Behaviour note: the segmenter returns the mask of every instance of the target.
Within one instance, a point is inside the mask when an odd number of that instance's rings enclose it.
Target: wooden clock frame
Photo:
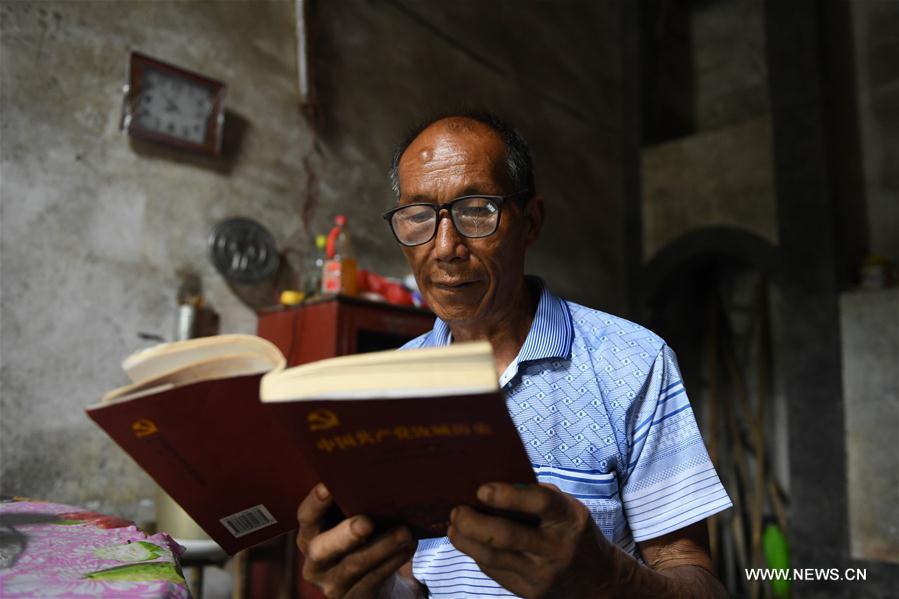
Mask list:
[[[128,76],[128,83],[125,95],[125,104],[122,117],[122,129],[134,137],[163,143],[181,148],[214,156],[220,155],[221,151],[224,123],[224,102],[226,91],[226,84],[222,82],[162,61],[136,51],[131,51],[129,55]],[[143,89],[144,73],[148,67],[158,72],[180,78],[210,90],[213,106],[207,119],[205,140],[201,143],[196,143],[161,132],[147,129],[141,126],[134,117]]]

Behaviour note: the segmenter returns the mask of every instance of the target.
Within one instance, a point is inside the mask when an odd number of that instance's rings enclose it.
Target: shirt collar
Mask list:
[[[451,338],[451,332],[447,323],[441,319],[437,317],[431,335],[431,345],[438,346],[449,345]]]
[[[554,358],[568,359],[570,356],[573,337],[573,324],[569,310],[565,301],[551,293],[543,280],[536,277],[527,278],[540,286],[540,297],[537,309],[529,332],[516,360],[519,363],[535,360]]]
[[[570,357],[573,335],[573,324],[569,310],[565,301],[551,293],[542,278],[528,276],[528,280],[540,287],[540,296],[536,312],[528,334],[514,363],[518,364],[529,361],[553,358],[566,359]],[[431,344],[437,346],[450,344],[451,340],[451,332],[447,323],[438,318],[433,326]]]

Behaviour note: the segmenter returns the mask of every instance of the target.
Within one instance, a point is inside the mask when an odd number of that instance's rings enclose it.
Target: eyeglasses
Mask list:
[[[439,215],[442,210],[446,209],[457,232],[462,236],[468,238],[482,238],[494,234],[498,228],[502,204],[508,200],[528,199],[530,193],[527,189],[508,195],[469,195],[456,198],[443,204],[429,203],[416,203],[399,206],[384,213],[383,218],[388,222],[392,232],[399,243],[408,247],[418,246],[430,241],[436,234],[440,219]]]

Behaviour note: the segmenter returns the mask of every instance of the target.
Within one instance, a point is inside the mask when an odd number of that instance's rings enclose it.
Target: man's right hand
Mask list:
[[[323,484],[317,484],[301,503],[297,514],[299,525],[297,545],[305,560],[302,574],[305,579],[320,588],[327,598],[366,598],[377,597],[401,566],[411,559],[417,545],[406,527],[395,528],[370,539],[374,529],[373,522],[365,516],[358,515],[344,520],[335,526],[326,529],[325,514],[333,503],[332,495]]]

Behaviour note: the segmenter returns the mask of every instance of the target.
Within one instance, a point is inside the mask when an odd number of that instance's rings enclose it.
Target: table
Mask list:
[[[69,598],[126,597],[138,599],[190,599],[190,594],[181,570],[179,556],[183,549],[164,533],[149,536],[130,521],[68,505],[17,498],[2,498],[0,502],[0,597],[56,596]]]
[[[210,539],[179,539],[174,540],[185,549],[180,557],[181,565],[188,573],[190,591],[194,599],[202,599],[205,575],[203,570],[207,566],[214,566],[223,567],[229,558],[228,554],[214,541]],[[239,579],[235,577],[235,589],[242,583]]]

